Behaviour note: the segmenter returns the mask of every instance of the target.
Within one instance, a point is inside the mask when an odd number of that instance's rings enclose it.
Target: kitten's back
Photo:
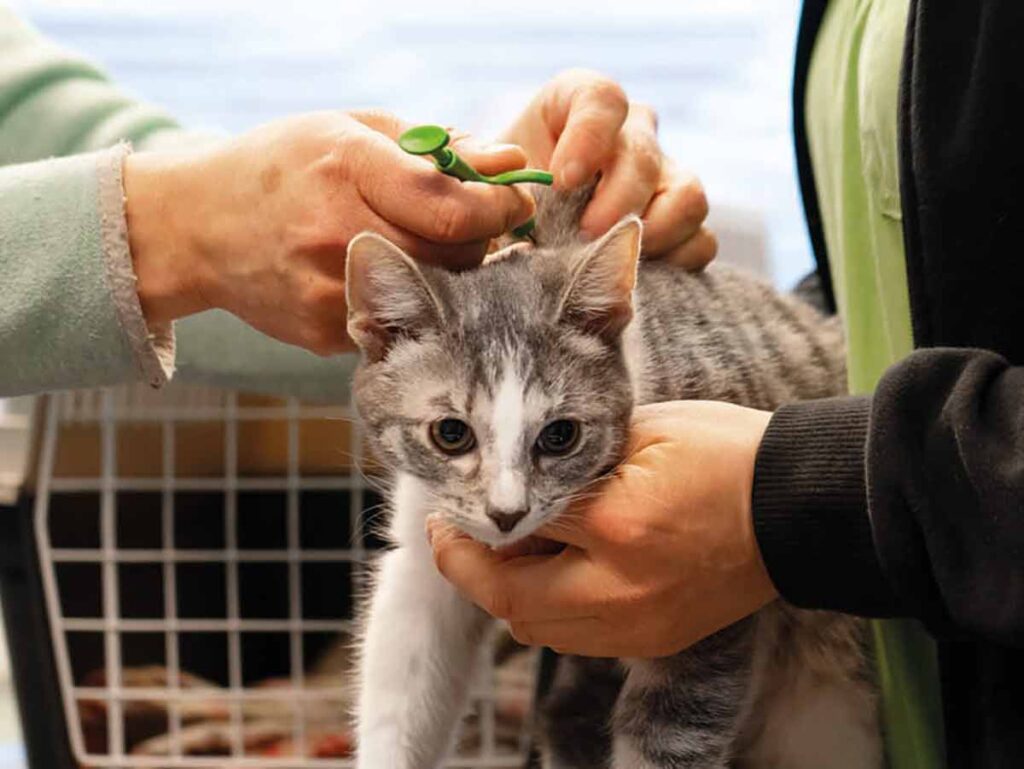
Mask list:
[[[794,297],[782,295],[756,277],[739,270],[716,265],[697,275],[677,265],[651,260],[641,262],[637,288],[637,313],[629,343],[643,368],[638,395],[639,402],[693,398],[723,400],[767,410],[792,401],[836,395],[845,390],[845,366],[841,329],[837,320],[824,318],[813,308]]]
[[[839,319],[826,318],[799,298],[781,294],[753,274],[716,264],[702,273],[693,273],[680,266],[650,258],[641,262],[638,275],[636,316],[625,344],[636,372],[637,400],[641,403],[680,399],[716,399],[769,410],[792,401],[838,395],[846,390],[845,352]],[[533,189],[537,202],[535,245],[541,249],[572,250],[579,247],[579,218],[593,194],[592,186],[565,193],[545,188]]]

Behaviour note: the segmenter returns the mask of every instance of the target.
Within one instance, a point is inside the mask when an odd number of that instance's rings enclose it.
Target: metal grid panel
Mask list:
[[[368,521],[380,504],[361,471],[362,441],[348,407],[311,406],[294,400],[246,399],[236,393],[175,387],[159,393],[135,388],[51,396],[47,405],[35,514],[36,536],[66,719],[73,751],[83,766],[112,768],[347,767],[347,715],[352,695],[343,664],[332,668],[323,659],[344,658],[345,640],[353,630],[352,605],[366,575],[365,563],[379,544]],[[499,669],[490,647],[452,767],[522,767],[534,660],[523,653],[506,654]],[[326,422],[345,425],[348,445],[331,448],[343,460],[310,473],[304,465],[303,432]],[[252,455],[260,433],[253,426],[267,428],[283,445],[275,461]],[[343,531],[322,537],[309,520],[337,522]],[[202,452],[210,467],[186,467]]]

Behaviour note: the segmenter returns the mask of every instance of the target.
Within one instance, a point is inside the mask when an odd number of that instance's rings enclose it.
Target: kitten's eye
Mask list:
[[[468,453],[475,445],[475,438],[471,428],[461,420],[453,418],[446,418],[433,422],[430,429],[431,437],[436,446],[444,453],[454,456]]]
[[[580,433],[579,423],[575,420],[561,419],[550,423],[541,430],[536,442],[537,449],[545,454],[556,456],[567,454],[577,445]]]

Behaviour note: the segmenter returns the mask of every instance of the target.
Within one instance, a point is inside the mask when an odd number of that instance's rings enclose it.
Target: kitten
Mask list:
[[[593,244],[580,242],[577,223],[587,195],[541,195],[535,242],[508,245],[477,269],[454,274],[417,263],[378,235],[362,234],[350,244],[347,267],[350,334],[364,353],[353,394],[375,454],[393,473],[391,549],[382,556],[363,635],[358,708],[358,766],[362,769],[434,769],[444,761],[490,618],[459,595],[436,571],[424,532],[424,518],[433,512],[478,540],[497,548],[521,539],[563,512],[567,499],[621,461],[633,405],[675,399],[717,399],[769,410],[792,400],[838,395],[844,388],[843,350],[838,324],[744,274],[717,267],[699,275],[657,261],[639,262],[642,223],[630,216]],[[882,764],[875,698],[865,657],[862,622],[838,615],[798,610],[779,602],[670,658],[619,663],[561,657],[553,689],[543,704],[543,753],[548,769],[808,768],[872,769]]]

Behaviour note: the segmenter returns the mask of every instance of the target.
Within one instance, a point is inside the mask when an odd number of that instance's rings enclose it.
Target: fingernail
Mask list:
[[[582,185],[585,180],[585,170],[583,164],[577,160],[571,160],[565,164],[560,175],[560,186],[566,189],[572,189]]]
[[[432,514],[425,519],[425,531],[428,543],[431,547],[433,543],[434,529],[436,522],[436,516]]]

